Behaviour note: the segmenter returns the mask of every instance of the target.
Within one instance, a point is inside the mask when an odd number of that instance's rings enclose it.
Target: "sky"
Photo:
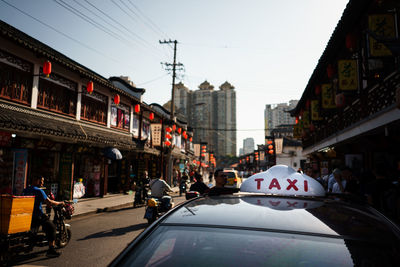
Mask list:
[[[106,78],[113,76],[129,76],[138,87],[147,89],[142,99],[147,103],[158,103],[162,105],[171,99],[172,75],[162,63],[173,63],[173,45],[159,44],[162,40],[178,40],[176,61],[182,63],[185,69],[178,72],[177,82],[183,82],[190,90],[197,90],[199,85],[206,80],[217,89],[226,81],[232,84],[236,89],[237,143],[237,152],[243,145],[243,139],[253,137],[256,144],[264,144],[264,110],[266,104],[286,103],[300,98],[349,0],[165,0],[0,0],[0,19],[33,37]]]

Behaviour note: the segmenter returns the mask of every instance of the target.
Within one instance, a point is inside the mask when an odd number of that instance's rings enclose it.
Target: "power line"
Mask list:
[[[136,84],[140,86],[142,85],[150,83],[160,79],[168,75],[169,74],[165,74],[161,76],[160,76],[148,81],[141,83]]]
[[[49,28],[63,36],[81,45],[89,50],[98,54],[113,61],[117,63],[122,63],[122,62],[99,51],[72,37],[62,32],[46,23],[36,18],[22,10],[15,6],[9,3],[4,0],[0,0],[1,1],[8,5],[17,10],[21,13],[27,16],[45,26]],[[131,67],[135,68],[132,66],[131,66]]]
[[[214,131],[223,131],[227,132],[232,131],[265,131],[265,129],[233,129],[219,128],[213,129],[215,128],[196,127],[192,127],[192,128],[197,130]]]

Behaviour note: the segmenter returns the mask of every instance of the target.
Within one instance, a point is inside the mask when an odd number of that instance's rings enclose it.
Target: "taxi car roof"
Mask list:
[[[400,233],[391,231],[390,222],[382,219],[381,215],[367,206],[346,203],[344,201],[322,198],[268,196],[257,194],[240,193],[231,195],[211,196],[201,197],[185,203],[164,219],[159,225],[176,225],[218,227],[229,228],[237,228],[275,232],[283,232],[310,235],[316,235],[340,238],[344,237],[353,239],[376,240],[384,239],[395,240],[400,240]]]

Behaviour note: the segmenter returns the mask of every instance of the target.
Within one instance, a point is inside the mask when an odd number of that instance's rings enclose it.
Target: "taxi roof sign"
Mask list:
[[[294,169],[285,165],[276,165],[264,172],[258,173],[246,179],[241,185],[240,190],[242,192],[260,193],[281,195],[288,196],[325,196],[325,191],[322,185],[314,179],[304,174],[296,172]]]

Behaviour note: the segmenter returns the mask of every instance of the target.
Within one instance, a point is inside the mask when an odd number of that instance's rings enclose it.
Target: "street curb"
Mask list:
[[[102,208],[97,208],[97,210],[95,210],[78,214],[74,215],[73,215],[71,220],[82,217],[90,215],[108,212],[112,211],[121,210],[127,208],[135,208],[133,205],[133,201],[126,203],[108,207]],[[183,196],[179,196],[179,192],[178,194],[170,196],[173,198],[178,197],[185,197]],[[140,208],[142,206],[140,206],[136,208]]]

